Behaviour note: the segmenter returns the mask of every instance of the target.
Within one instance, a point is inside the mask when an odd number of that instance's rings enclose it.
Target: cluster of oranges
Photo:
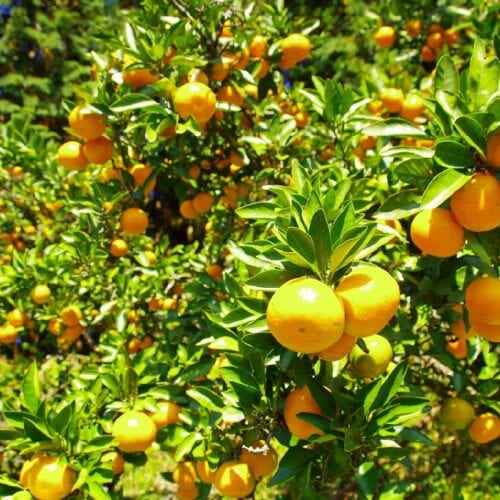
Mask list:
[[[435,208],[423,210],[416,215],[411,224],[410,233],[413,243],[424,253],[433,256],[444,258],[454,256],[463,248],[466,238],[465,229],[475,233],[495,230],[500,224],[500,184],[491,169],[499,169],[500,133],[496,132],[487,138],[487,155],[484,166],[486,170],[477,170],[466,184],[452,195],[450,201],[450,208]]]

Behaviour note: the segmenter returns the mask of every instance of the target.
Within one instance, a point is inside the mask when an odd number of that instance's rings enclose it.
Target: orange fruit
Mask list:
[[[21,469],[19,477],[19,483],[26,488],[28,487],[28,481],[31,470],[34,466],[38,460],[47,458],[47,455],[40,453],[35,454],[29,459],[24,462]]]
[[[463,308],[461,304],[455,304],[452,308],[455,312],[460,313],[456,320],[451,324],[450,329],[452,334],[458,339],[465,339],[471,337],[475,335],[475,333],[472,329],[466,330],[466,326],[462,316],[463,312]]]
[[[452,397],[445,400],[442,405],[440,411],[440,420],[451,430],[458,430],[465,429],[475,417],[475,411],[471,404],[466,400],[456,397]]]
[[[105,136],[102,136],[95,139],[90,140],[86,141],[83,147],[83,153],[88,161],[89,162],[95,164],[104,164],[112,158],[113,152],[113,145],[112,140]]]
[[[57,159],[60,165],[70,170],[80,171],[84,169],[88,165],[88,161],[84,154],[82,145],[76,141],[67,141],[61,145],[58,149],[57,154]]]
[[[242,107],[244,100],[243,94],[235,85],[229,83],[223,84],[217,93],[216,96],[217,101],[223,102],[227,102],[236,106]]]
[[[128,250],[128,246],[127,242],[122,239],[116,238],[111,242],[110,249],[110,254],[115,257],[119,258],[125,256]]]
[[[199,193],[195,195],[192,201],[194,209],[199,213],[202,214],[209,212],[214,202],[214,199],[212,195],[208,193]]]
[[[125,463],[124,456],[119,453],[115,451],[111,451],[104,454],[101,458],[101,462],[111,462],[111,469],[115,475],[119,475],[123,472]]]
[[[127,347],[127,351],[129,354],[133,354],[137,352],[141,349],[141,341],[136,337],[134,337],[128,342]]]
[[[294,116],[294,118],[297,128],[303,128],[308,124],[309,118],[308,114],[304,111],[298,111]]]
[[[290,68],[307,58],[312,48],[311,43],[307,36],[300,33],[293,33],[286,37],[281,44],[282,51],[281,58],[281,63],[287,66],[291,64]],[[283,69],[291,69],[284,67],[282,66]]]
[[[197,478],[196,470],[196,466],[195,462],[191,461],[185,461],[177,464],[172,473],[173,480],[180,488],[187,489],[191,488],[195,485]]]
[[[490,324],[483,322],[471,317],[470,320],[471,324],[471,328],[473,328],[474,332],[489,341],[496,343],[500,342],[500,324]]]
[[[179,487],[177,491],[177,496],[178,500],[197,500],[199,497],[199,491],[198,487],[195,485],[189,488],[181,488]]]
[[[382,48],[389,48],[393,45],[396,40],[396,32],[394,28],[390,26],[382,26],[377,29],[374,35],[374,40],[377,45]]]
[[[146,336],[140,343],[140,350],[145,349],[153,345],[154,340],[153,339],[151,336]]]
[[[83,316],[82,312],[78,306],[71,305],[61,309],[60,316],[62,323],[66,326],[72,327],[78,324],[82,320]]]
[[[16,342],[17,338],[17,333],[16,329],[13,325],[9,324],[1,326],[0,327],[0,343],[12,343]]]
[[[468,432],[471,439],[480,444],[484,444],[496,440],[500,435],[500,418],[489,411],[480,415],[473,420],[469,427]]]
[[[495,168],[500,168],[500,131],[497,131],[489,136],[487,140],[487,159],[490,165]]]
[[[26,314],[19,310],[20,309],[15,308],[8,312],[6,316],[7,322],[11,325],[17,328],[21,327],[25,325],[27,319]]]
[[[196,82],[190,82],[183,85],[175,92],[173,100],[174,108],[181,118],[185,120],[192,116],[200,125],[209,121],[215,113],[216,105],[216,96],[208,86],[202,83]]]
[[[155,84],[161,77],[150,70],[146,68],[138,68],[140,69],[126,70],[122,72],[123,83],[130,85],[133,90],[136,90],[145,86]]]
[[[209,264],[205,269],[206,272],[213,280],[218,281],[222,276],[223,272],[223,268],[218,264]]]
[[[38,458],[29,470],[27,477],[27,486],[31,494],[38,500],[59,500],[64,498],[70,494],[76,479],[75,473],[69,465],[61,462],[57,456],[43,456]]]
[[[222,81],[226,79],[229,74],[231,62],[231,58],[223,57],[216,60],[210,64],[209,69],[209,74],[211,79],[215,81]]]
[[[465,359],[467,356],[467,342],[466,338],[461,338],[454,341],[448,342],[446,345],[446,349],[457,359]]]
[[[256,78],[261,79],[265,77],[269,73],[270,67],[269,63],[267,59],[261,59],[260,61],[260,65],[256,74]]]
[[[344,323],[344,311],[342,303],[330,287],[315,279],[307,277],[303,277],[288,281],[275,292],[268,303],[266,315],[267,325],[271,333],[280,344],[293,351],[305,353],[315,353],[327,348],[339,339],[343,333]]]
[[[173,424],[180,422],[179,413],[181,412],[182,408],[174,402],[170,401],[162,401],[157,404],[157,411],[148,414],[153,421],[158,429]]]
[[[416,19],[413,19],[408,21],[405,25],[405,28],[410,38],[415,38],[421,31],[421,21]]]
[[[319,406],[314,399],[308,387],[304,387],[295,389],[290,392],[285,401],[283,413],[284,419],[288,429],[295,436],[301,439],[305,440],[315,434],[320,435],[325,434],[322,430],[300,418],[297,414],[304,413],[309,413],[324,416]]]
[[[174,46],[173,48],[172,46],[168,48],[165,54],[162,59],[162,63],[166,65],[168,65],[173,58],[174,57],[177,55],[177,51]]]
[[[356,344],[349,355],[349,360],[355,373],[360,376],[366,378],[374,378],[386,371],[393,357],[393,353],[391,345],[387,339],[379,335],[374,335],[364,340],[368,350],[367,354]]]
[[[200,166],[197,165],[193,165],[189,168],[188,173],[189,177],[190,177],[196,180],[201,176],[201,170]]]
[[[452,28],[450,28],[445,31],[444,36],[444,42],[449,45],[454,45],[458,43],[459,39],[459,33]]]
[[[364,135],[360,138],[359,142],[359,146],[364,150],[373,149],[376,145],[376,138],[372,136]]]
[[[382,109],[384,104],[381,100],[376,99],[371,101],[367,104],[368,111],[373,115],[379,115]]]
[[[170,138],[175,137],[176,133],[176,126],[177,125],[173,124],[166,127],[160,132],[159,131],[159,136],[166,138]]]
[[[401,111],[403,105],[404,97],[403,93],[400,89],[394,88],[386,88],[381,92],[380,97],[383,104],[388,111],[392,113],[397,113]]]
[[[430,47],[426,45],[424,45],[421,50],[421,54],[420,54],[422,61],[427,62],[433,62],[437,59],[437,54],[435,50]]]
[[[106,125],[105,117],[101,114],[85,111],[85,106],[81,105],[77,105],[70,113],[68,121],[71,128],[76,135],[86,140],[93,140],[103,135]]]
[[[230,62],[230,67],[237,69],[245,69],[249,62],[250,53],[248,48],[244,48],[243,50],[232,54],[229,56]]]
[[[120,222],[120,227],[122,231],[129,234],[136,235],[143,233],[147,228],[149,224],[149,219],[147,214],[140,208],[133,207],[125,210],[122,214]]]
[[[113,422],[112,429],[112,435],[118,442],[118,448],[125,452],[132,452],[145,451],[153,443],[156,438],[156,426],[152,419],[147,414],[143,412],[133,410],[129,410],[121,415]]]
[[[189,199],[181,202],[179,206],[179,212],[182,217],[189,220],[195,219],[199,214],[195,208],[194,205],[193,200]]]
[[[267,53],[268,47],[267,40],[264,36],[260,35],[256,35],[252,40],[248,46],[249,52],[251,57],[256,58],[260,58],[264,57]]]
[[[196,461],[196,471],[199,478],[204,482],[208,484],[212,484],[215,479],[216,470],[211,469],[209,462],[206,460]]]
[[[491,325],[500,325],[500,279],[495,277],[487,276],[483,276],[476,279],[469,284],[465,291],[465,304],[470,315],[471,321],[474,320]]]
[[[243,498],[249,496],[252,492],[255,486],[255,478],[249,466],[245,463],[236,460],[223,463],[218,469],[215,475],[214,482],[217,489],[222,495],[230,497]]]
[[[63,331],[62,335],[62,339],[66,340],[71,342],[77,339],[82,335],[83,331],[84,330],[82,325],[78,324],[76,324],[76,325],[68,327],[66,327]]]
[[[51,291],[49,287],[45,285],[37,285],[32,289],[31,294],[32,299],[35,303],[40,305],[44,304],[50,300],[51,295]]]
[[[318,353],[318,356],[322,359],[326,361],[336,361],[341,359],[349,354],[354,347],[356,343],[356,338],[346,333],[343,333],[339,340],[327,348]]]
[[[153,175],[150,179],[150,177],[153,172],[153,169],[147,165],[141,163],[135,165],[131,168],[130,173],[134,179],[135,187],[143,186],[143,192],[146,197],[152,192],[156,185],[156,179]],[[149,177],[146,187],[144,185]]]
[[[500,225],[500,184],[494,175],[486,172],[476,172],[468,182],[451,196],[450,204],[454,217],[461,226],[471,231],[478,232],[490,231],[496,228]]]
[[[260,479],[273,473],[277,467],[278,461],[278,456],[274,449],[267,444],[265,440],[260,439],[252,443],[251,448],[243,447],[239,456],[239,461],[247,464],[250,468],[256,479]]]
[[[444,28],[438,23],[431,23],[428,28],[427,31],[428,34],[435,33],[437,32],[443,34],[444,32]]]
[[[421,211],[415,217],[411,223],[410,230],[411,241],[424,253],[432,256],[445,258],[455,255],[461,250],[465,243],[465,235],[463,227],[458,223],[450,210],[441,208],[434,208]]]
[[[376,266],[361,264],[355,268],[341,279],[335,291],[336,295],[342,300],[345,312],[345,321],[344,332],[355,337],[364,337],[378,333],[386,326],[399,307],[400,293],[397,281],[385,270]]]
[[[444,38],[442,33],[440,32],[433,32],[435,33],[430,33],[427,37],[426,41],[426,45],[430,48],[439,50],[444,42]]]
[[[424,110],[425,105],[423,99],[417,95],[413,94],[406,97],[403,102],[400,112],[400,117],[409,121],[412,121],[416,118],[421,115]]]

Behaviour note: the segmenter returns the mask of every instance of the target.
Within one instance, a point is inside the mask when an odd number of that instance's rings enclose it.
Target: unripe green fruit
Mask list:
[[[458,430],[465,429],[471,423],[475,416],[475,411],[472,405],[467,401],[463,399],[455,397],[451,397],[444,401],[441,407],[440,414],[440,418],[444,425],[451,430]]]
[[[387,368],[392,359],[393,353],[391,345],[385,338],[379,335],[373,335],[363,339],[369,352],[365,353],[358,345],[354,347],[349,356],[349,360],[356,374],[365,378],[373,378],[386,371]]]

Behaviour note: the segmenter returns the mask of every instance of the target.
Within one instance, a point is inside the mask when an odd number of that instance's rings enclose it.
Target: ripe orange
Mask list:
[[[399,113],[402,109],[404,98],[403,92],[399,89],[395,88],[386,88],[380,93],[380,98],[383,104],[388,111],[392,113]]]
[[[400,293],[397,281],[385,270],[376,266],[363,264],[358,266],[341,279],[335,291],[337,296],[342,300],[345,312],[345,321],[344,332],[355,337],[364,337],[378,333],[385,327],[398,309],[400,298]]]
[[[110,254],[115,257],[119,258],[125,256],[128,250],[128,246],[127,242],[122,239],[116,238],[111,242],[110,249]]]
[[[49,457],[42,453],[35,454],[29,459],[24,462],[21,469],[19,477],[19,483],[26,488],[28,487],[28,480],[31,470],[38,460],[43,459]]]
[[[343,333],[339,340],[327,348],[318,353],[318,356],[322,359],[326,361],[335,361],[339,360],[348,355],[356,344],[356,338],[346,333]]]
[[[260,61],[260,65],[256,74],[256,78],[261,79],[265,77],[269,73],[270,67],[269,63],[267,59],[261,59]]]
[[[82,145],[76,141],[67,141],[61,145],[58,149],[57,154],[57,159],[60,165],[70,170],[80,171],[84,169],[88,165],[88,161],[84,154]]]
[[[416,118],[421,115],[424,109],[424,101],[417,95],[413,94],[408,96],[404,99],[400,113],[400,117],[409,121],[412,121]]]
[[[195,462],[191,461],[185,461],[177,464],[175,468],[172,473],[172,477],[174,482],[181,488],[186,489],[192,488],[195,484],[197,479],[196,468]]]
[[[476,319],[472,317],[470,319],[471,324],[471,328],[473,328],[474,332],[489,341],[496,343],[500,342],[500,324],[489,324]]]
[[[431,33],[427,36],[426,43],[427,46],[433,49],[439,50],[444,42],[444,38],[442,33],[440,32],[433,32],[435,33]]]
[[[467,356],[467,342],[466,338],[461,338],[454,341],[448,342],[446,345],[446,349],[457,359],[465,359]]]
[[[78,324],[82,320],[83,316],[81,309],[77,306],[71,305],[62,309],[60,313],[60,317],[62,322],[65,326],[72,327]]]
[[[243,94],[235,85],[229,83],[223,84],[217,93],[216,96],[217,101],[223,102],[227,102],[236,106],[242,107],[244,100]]]
[[[149,177],[153,173],[153,169],[147,165],[141,163],[135,165],[131,168],[130,173],[134,179],[135,187],[143,186],[146,182],[148,178],[150,178],[143,190],[144,195],[147,196],[152,192],[156,185],[156,177]]]
[[[216,470],[211,468],[208,460],[196,461],[196,471],[199,478],[204,482],[208,484],[212,484],[215,479]]]
[[[20,309],[15,308],[8,312],[6,316],[7,322],[11,325],[17,328],[25,325],[27,319],[26,314],[19,310]]]
[[[264,36],[260,35],[256,35],[252,40],[248,46],[250,55],[253,58],[260,58],[264,57],[267,53],[268,47],[267,40]]]
[[[223,273],[223,268],[218,264],[210,264],[204,269],[207,273],[213,280],[217,281],[222,277]]]
[[[13,325],[9,324],[1,326],[0,327],[0,343],[14,343],[17,339],[17,333],[16,329]]]
[[[70,494],[76,479],[75,471],[67,464],[63,464],[57,456],[40,456],[29,469],[26,475],[27,482],[27,486],[31,494],[38,500],[58,500],[62,499]]]
[[[155,424],[157,429],[173,424],[180,422],[179,413],[181,412],[182,408],[174,402],[170,401],[162,401],[157,404],[158,410],[149,414],[149,415]]]
[[[500,325],[500,279],[495,277],[487,276],[483,276],[471,282],[467,287],[465,291],[465,304],[470,315],[471,321],[474,320],[492,325]]]
[[[71,342],[77,339],[82,335],[84,330],[82,325],[78,324],[75,325],[70,327],[66,327],[63,331],[61,338],[69,342]]]
[[[101,462],[111,462],[111,469],[115,475],[119,475],[123,472],[125,463],[124,456],[119,453],[115,451],[111,451],[104,454],[101,458]]]
[[[353,348],[349,356],[349,360],[356,374],[365,378],[374,378],[386,371],[393,357],[393,353],[391,345],[387,339],[379,335],[374,335],[364,340],[369,353],[366,353],[357,345]]]
[[[376,138],[372,136],[364,135],[360,138],[359,142],[359,146],[364,150],[373,149],[376,145]]]
[[[44,304],[50,300],[51,295],[51,291],[49,287],[45,285],[37,285],[32,289],[31,294],[32,299],[35,303],[40,305]]]
[[[179,206],[179,212],[182,217],[189,220],[195,219],[199,214],[196,209],[195,210],[194,204],[192,199],[189,199],[182,201]]]
[[[260,479],[273,473],[277,467],[278,457],[274,449],[267,444],[265,440],[260,439],[252,443],[251,448],[243,447],[239,456],[239,461],[247,464],[250,468],[256,479]]]
[[[133,90],[136,90],[143,87],[147,85],[151,85],[157,82],[161,77],[150,70],[146,68],[138,68],[140,69],[127,70],[122,72],[123,83],[127,84],[131,86]]]
[[[315,279],[306,277],[289,280],[279,288],[270,299],[267,308],[266,319],[269,330],[279,343],[290,350],[305,353],[315,353],[327,348],[339,339],[343,333],[344,323],[344,311],[342,303],[330,287]]]
[[[458,43],[460,37],[459,33],[452,28],[450,28],[445,31],[444,36],[444,42],[449,45],[454,45]]]
[[[394,28],[390,26],[382,26],[377,29],[374,35],[374,40],[377,45],[382,48],[389,48],[393,45],[396,40],[396,32]]]
[[[282,51],[280,65],[281,69],[290,69],[298,63],[306,59],[311,51],[312,47],[310,40],[304,35],[300,33],[295,33],[288,36],[281,43]]]
[[[416,216],[411,223],[410,232],[411,239],[416,246],[424,253],[433,256],[445,258],[455,255],[461,250],[465,243],[465,235],[463,227],[457,222],[450,210],[441,208],[434,208],[421,211]]]
[[[415,38],[421,31],[421,21],[419,20],[413,19],[408,21],[405,25],[405,28],[410,38]]]
[[[196,82],[190,82],[183,85],[175,92],[173,100],[174,109],[182,119],[186,120],[191,116],[200,124],[206,123],[211,119],[215,112],[216,106],[216,96],[208,86],[202,83]]]
[[[319,406],[314,399],[308,387],[303,387],[292,390],[285,400],[283,414],[287,427],[292,434],[297,437],[305,440],[315,434],[320,435],[325,434],[322,430],[300,418],[297,414],[304,413],[309,413],[323,416],[324,415]]]
[[[128,343],[127,346],[127,351],[129,354],[133,354],[137,352],[141,349],[141,341],[136,337],[132,337]]]
[[[424,45],[421,50],[421,54],[420,54],[422,61],[427,62],[433,62],[437,59],[437,54],[435,50],[430,47],[426,45]]]
[[[189,488],[183,488],[179,487],[177,491],[177,496],[178,500],[197,500],[199,497],[199,491],[198,487],[195,485]]]
[[[489,136],[487,140],[487,159],[490,165],[495,168],[500,168],[500,131],[497,131]]]
[[[210,64],[209,69],[209,74],[211,79],[215,81],[222,81],[226,79],[229,74],[231,63],[231,58],[223,57],[216,60]]]
[[[69,116],[69,125],[76,135],[86,140],[91,140],[96,139],[104,133],[106,126],[105,117],[101,114],[90,112],[86,112],[84,105],[77,105],[71,112]]]
[[[458,339],[465,339],[471,337],[475,335],[475,333],[472,329],[466,330],[466,326],[462,316],[463,312],[463,308],[461,304],[456,304],[451,308],[456,312],[461,314],[457,318],[450,326],[451,333]]]
[[[451,430],[456,430],[465,429],[475,417],[475,411],[471,404],[466,400],[456,397],[452,397],[445,400],[442,405],[440,411],[440,417],[442,422]]]
[[[249,466],[245,463],[236,460],[223,463],[219,468],[215,474],[214,483],[217,489],[222,495],[230,497],[243,498],[249,496],[252,492],[255,486],[255,478]]]
[[[98,137],[98,138],[86,141],[83,147],[83,153],[88,161],[89,162],[95,164],[104,164],[112,158],[113,152],[113,145],[112,140],[105,136]]]
[[[125,210],[122,214],[120,222],[120,227],[123,232],[128,233],[133,235],[137,235],[143,233],[148,228],[149,222],[148,215],[143,210],[139,208],[133,207]]]
[[[194,209],[199,213],[202,214],[209,212],[214,202],[214,199],[212,195],[208,193],[197,193],[192,201]]]
[[[480,444],[484,444],[496,440],[500,435],[500,418],[496,415],[490,412],[482,414],[475,418],[469,427],[468,432],[471,439]]]
[[[156,438],[156,426],[152,419],[147,414],[143,412],[133,410],[129,410],[117,418],[112,425],[112,435],[118,442],[118,448],[123,451],[128,452],[132,452],[145,451],[153,443]]]
[[[500,184],[494,175],[486,172],[476,172],[466,184],[452,195],[450,204],[454,217],[461,226],[471,231],[478,232],[490,231],[496,228],[500,225]]]

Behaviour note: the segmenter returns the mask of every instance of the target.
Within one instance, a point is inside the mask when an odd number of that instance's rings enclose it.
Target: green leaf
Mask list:
[[[109,108],[115,113],[122,113],[127,111],[131,111],[137,109],[142,109],[153,106],[158,106],[158,103],[154,100],[147,97],[146,95],[137,93],[131,93],[120,98],[113,103]]]
[[[364,462],[358,467],[356,475],[356,480],[361,490],[368,499],[370,499],[374,496],[376,489],[378,477],[376,466],[374,462]]]
[[[398,430],[398,434],[400,438],[406,441],[412,442],[416,442],[432,446],[436,444],[430,439],[419,431],[415,429],[403,427]]]
[[[421,209],[430,209],[438,207],[452,195],[452,194],[463,186],[469,181],[470,177],[452,169],[446,169],[434,177],[427,187],[422,197],[421,204]]]
[[[313,216],[309,230],[309,233],[314,243],[315,248],[316,260],[318,264],[319,270],[322,276],[326,272],[332,251],[332,243],[330,235],[330,231],[325,213],[323,209],[319,209]]]
[[[484,155],[486,151],[486,141],[485,134],[480,123],[470,116],[462,116],[456,119],[454,124],[457,131],[464,140],[479,153]]]
[[[64,406],[59,412],[52,420],[50,423],[53,428],[60,434],[64,434],[64,430],[66,429],[70,422],[73,415],[74,407],[74,403]]]
[[[468,72],[468,88],[469,92],[468,96],[474,111],[483,109],[494,95],[500,90],[500,63],[497,58],[493,56],[489,57],[486,56],[485,42],[478,37],[475,42]]]
[[[416,126],[411,124],[407,121],[399,118],[390,118],[370,125],[362,130],[362,133],[368,135],[378,137],[384,136],[399,137],[413,137],[426,138],[428,137],[426,133]]]
[[[286,271],[280,270],[267,270],[259,273],[246,281],[245,284],[247,286],[254,289],[272,291],[277,289],[283,284],[293,278],[293,275]]]
[[[399,180],[416,187],[425,187],[433,176],[433,174],[429,160],[425,159],[412,159],[403,161],[395,166],[393,171]]]
[[[315,263],[315,246],[313,241],[310,235],[298,228],[294,227],[290,227],[287,232],[287,242],[292,249],[296,252],[308,262],[311,263]]]
[[[236,210],[236,214],[240,217],[244,219],[265,220],[265,221],[274,220],[276,217],[276,210],[280,208],[277,204],[269,202],[255,202],[241,207]]]
[[[405,362],[401,362],[386,376],[378,391],[378,393],[369,410],[380,408],[386,406],[392,399],[399,390],[404,381],[408,368],[408,364]]]
[[[201,386],[197,386],[187,390],[186,393],[189,397],[196,401],[200,406],[205,408],[213,412],[220,413],[224,406],[224,402],[220,396],[210,389],[206,387]]]
[[[32,412],[36,413],[40,404],[40,387],[38,377],[38,371],[37,366],[34,361],[29,367],[27,371],[23,380],[22,389],[22,399],[24,406]]]
[[[455,119],[462,115],[466,114],[468,111],[467,107],[463,101],[456,95],[443,90],[437,91],[435,96],[437,101],[445,113]]]
[[[408,494],[415,490],[415,483],[405,482],[401,481],[396,483],[390,484],[384,487],[379,496],[379,500],[404,500]]]
[[[389,196],[379,209],[377,213],[377,218],[390,219],[398,219],[408,217],[414,214],[420,210],[420,203],[421,199],[418,190],[414,189],[410,190],[402,191]]]
[[[201,440],[201,435],[197,432],[191,432],[178,444],[174,456],[174,460],[179,463],[183,458],[190,453],[196,443]]]
[[[456,141],[450,140],[444,140],[437,143],[435,147],[435,159],[438,164],[447,167],[456,168],[471,167],[474,163],[473,155],[469,148]]]
[[[459,77],[457,69],[452,59],[448,54],[444,54],[439,60],[436,67],[435,82],[435,90],[443,90],[453,94],[460,94]]]
[[[24,418],[24,430],[26,434],[31,440],[35,442],[46,441],[52,441],[52,436],[50,432],[47,428],[44,422],[38,418],[33,415],[28,418]]]
[[[103,436],[98,436],[89,441],[83,448],[81,454],[90,454],[103,451],[110,448],[111,444],[114,440],[114,436],[105,435],[101,435]]]
[[[349,202],[345,206],[341,212],[334,219],[330,229],[331,233],[331,237],[334,247],[342,242],[345,234],[356,226],[356,214],[353,207],[353,203]]]
[[[333,272],[347,265],[353,261],[359,251],[361,250],[362,244],[368,234],[369,230],[368,226],[356,228],[349,233],[352,237],[346,237],[344,241],[333,250],[330,260],[330,267],[332,272]]]

